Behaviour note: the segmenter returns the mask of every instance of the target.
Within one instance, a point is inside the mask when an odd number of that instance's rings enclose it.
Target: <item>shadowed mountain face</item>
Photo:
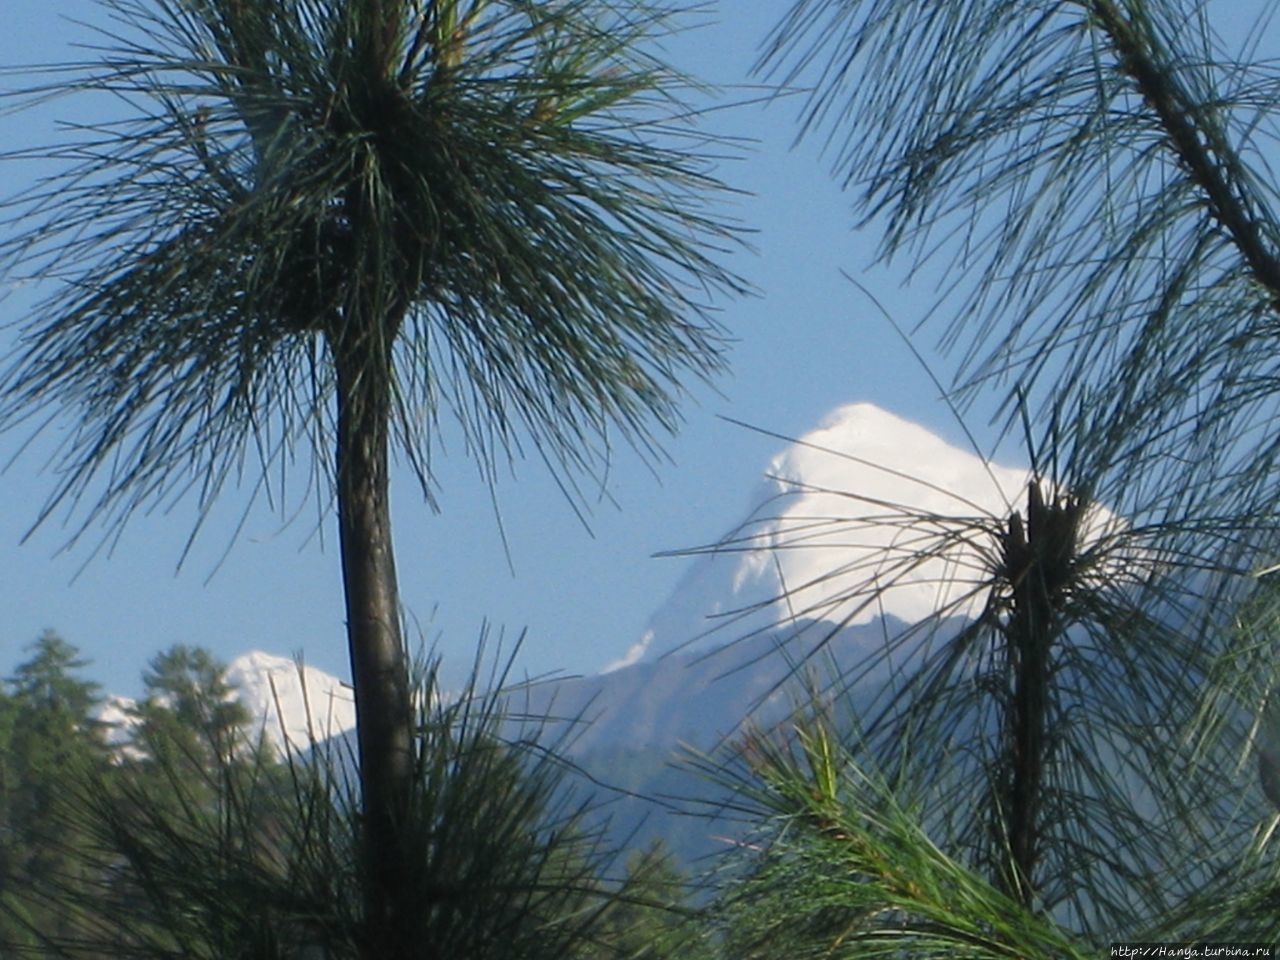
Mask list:
[[[768,727],[788,717],[806,680],[824,687],[878,650],[906,626],[892,617],[838,629],[822,621],[796,624],[707,650],[691,651],[649,659],[599,675],[552,680],[534,684],[513,694],[512,711],[534,717],[554,717],[553,729],[563,731],[566,755],[576,760],[619,750],[676,750],[684,746],[705,752],[738,732],[746,720]],[[879,687],[887,668],[863,680],[868,689]]]
[[[844,688],[843,679],[907,626],[892,617],[838,629],[824,622],[801,623],[701,652],[676,653],[639,662],[601,675],[542,682],[513,693],[511,713],[518,716],[555,718],[543,732],[544,742],[559,743],[564,754],[584,772],[610,820],[610,833],[617,842],[642,845],[659,837],[684,865],[693,864],[741,835],[743,829],[721,810],[728,796],[696,769],[695,757],[719,757],[749,723],[766,728],[785,722],[809,689]],[[853,707],[872,704],[883,691],[891,670],[886,666],[860,679],[844,702]]]

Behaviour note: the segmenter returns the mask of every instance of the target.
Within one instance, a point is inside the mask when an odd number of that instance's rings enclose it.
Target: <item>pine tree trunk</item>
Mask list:
[[[1005,885],[1007,892],[1028,907],[1033,906],[1037,883],[1037,866],[1041,855],[1040,816],[1046,749],[1046,727],[1050,678],[1050,648],[1053,642],[1052,611],[1039,578],[1040,571],[1032,559],[1025,567],[1020,582],[1015,584],[1012,615],[1006,629],[1013,674],[1013,695],[1008,716],[1010,759],[1009,781],[1004,808],[1006,834],[1011,863]],[[1010,540],[1018,538],[1018,524],[1012,524]]]
[[[1001,881],[1005,891],[1030,908],[1034,903],[1038,886],[1037,871],[1042,853],[1043,832],[1042,815],[1046,769],[1051,754],[1047,728],[1053,689],[1052,650],[1060,638],[1059,607],[1076,558],[1082,505],[1077,499],[1057,497],[1046,502],[1039,479],[1029,483],[1026,523],[1016,511],[1010,520],[1002,545],[1005,575],[1010,589],[1010,609],[1004,631],[1011,671],[1011,695],[1006,714],[1007,758],[998,834],[1007,847],[1010,859]]]
[[[332,346],[338,381],[337,479],[339,523],[349,648],[355,693],[363,819],[363,853],[366,870],[367,956],[397,960],[408,955],[408,917],[403,900],[405,848],[400,836],[408,808],[412,770],[411,711],[406,653],[402,635],[390,519],[388,458],[391,400],[389,345],[372,345],[364,338],[339,336]]]

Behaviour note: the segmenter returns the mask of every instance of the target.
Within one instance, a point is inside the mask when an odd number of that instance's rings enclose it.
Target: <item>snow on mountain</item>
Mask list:
[[[615,670],[656,654],[714,645],[792,621],[815,620],[863,624],[889,614],[911,624],[952,603],[956,615],[972,614],[980,598],[965,599],[965,574],[975,547],[961,543],[922,563],[914,562],[915,550],[944,530],[946,519],[1005,515],[1024,498],[1029,470],[992,463],[951,444],[922,427],[866,402],[836,408],[821,425],[775,455],[754,495],[743,523],[724,540],[703,550],[636,644],[605,670]]]
[[[292,750],[306,750],[311,744],[352,729],[355,725],[355,706],[352,689],[338,678],[316,668],[298,664],[294,660],[253,650],[230,661],[226,676],[240,702],[245,705],[278,751],[287,743]]]
[[[262,732],[277,751],[283,753],[286,743],[291,750],[304,751],[313,744],[355,727],[355,705],[351,688],[338,678],[314,667],[300,666],[293,660],[259,651],[251,651],[232,660],[226,669],[226,678],[232,690],[229,699],[236,699],[248,709],[254,725],[250,732],[255,740]],[[137,722],[133,712],[137,702],[127,697],[113,695],[104,699],[95,710],[94,718],[103,726],[106,742],[126,757],[137,759],[144,754],[131,743]]]

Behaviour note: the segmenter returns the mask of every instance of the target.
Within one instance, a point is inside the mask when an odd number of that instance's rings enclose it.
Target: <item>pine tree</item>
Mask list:
[[[226,667],[205,648],[177,644],[154,657],[142,677],[147,697],[133,711],[137,724],[134,737],[136,746],[147,753],[164,756],[171,762],[184,760],[206,775],[251,752],[255,745],[249,725],[252,718],[248,709],[238,700],[226,677]]]
[[[101,0],[110,19],[96,61],[54,70],[32,99],[70,92],[104,94],[137,109],[125,120],[84,129],[83,151],[58,145],[50,153],[73,161],[25,195],[2,253],[27,275],[56,283],[35,309],[0,380],[0,424],[32,423],[58,412],[74,422],[50,507],[84,505],[91,517],[121,522],[140,506],[194,489],[203,512],[227,486],[250,474],[267,489],[301,457],[313,456],[310,488],[333,498],[336,514],[356,707],[370,884],[366,904],[371,928],[387,939],[379,957],[408,956],[396,891],[406,870],[397,825],[404,820],[415,750],[390,516],[392,450],[400,452],[430,499],[439,415],[452,412],[489,477],[500,460],[531,449],[560,475],[599,469],[620,437],[649,451],[656,430],[674,429],[684,383],[721,370],[724,346],[706,295],[743,289],[717,259],[735,233],[706,208],[719,185],[684,125],[683,79],[653,56],[676,7],[644,2],[493,0]]]
[[[872,577],[849,576],[847,598],[873,598],[895,572],[950,554],[957,588],[982,611],[962,626],[939,618],[896,633],[860,667],[890,669],[891,682],[872,706],[856,699],[835,715],[825,690],[791,730],[751,737],[730,776],[767,824],[751,879],[730,902],[748,937],[740,956],[1069,956],[1093,953],[1123,938],[1276,942],[1280,869],[1254,764],[1255,719],[1275,687],[1277,650],[1270,628],[1257,629],[1257,572],[1273,570],[1280,539],[1275,503],[1280,232],[1267,144],[1280,114],[1280,86],[1259,47],[1271,28],[1266,19],[1239,45],[1214,32],[1215,13],[1238,10],[1197,0],[797,0],[772,37],[763,63],[784,83],[809,89],[803,129],[824,135],[865,226],[882,229],[884,256],[946,257],[953,281],[931,316],[948,318],[940,340],[961,350],[954,396],[1001,390],[1011,425],[1020,421],[1033,468],[1026,499],[1003,516],[927,515],[896,504],[870,504],[875,521],[895,525],[900,537]]]
[[[84,774],[107,763],[107,749],[91,712],[98,701],[98,685],[79,676],[88,663],[73,646],[50,629],[27,648],[32,656],[17,667],[0,694],[0,902],[0,946],[34,948],[46,937],[74,939],[79,930],[74,913],[66,909],[55,892],[88,887],[94,879],[85,854],[90,839],[84,830],[67,828],[67,812]]]

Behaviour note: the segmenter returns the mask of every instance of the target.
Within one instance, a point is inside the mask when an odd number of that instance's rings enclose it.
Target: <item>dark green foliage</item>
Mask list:
[[[0,945],[34,946],[42,935],[75,936],[78,929],[72,916],[57,904],[29,896],[34,890],[61,887],[79,889],[92,882],[92,870],[85,859],[91,841],[84,829],[68,828],[66,818],[82,771],[105,763],[107,754],[99,728],[90,714],[97,701],[97,686],[78,675],[88,662],[80,658],[76,648],[49,630],[28,648],[31,654],[5,682],[0,698]]]
[[[225,677],[225,667],[204,648],[194,648],[179,644],[153,658],[142,678],[147,697],[132,711],[137,725],[132,735],[137,748],[152,756],[176,764],[185,759],[198,771],[228,764],[236,757],[249,752],[252,745],[252,732],[248,728],[251,718],[248,709],[236,699]]]
[[[888,784],[869,774],[831,728],[829,717],[800,717],[788,735],[751,734],[744,743],[746,765],[740,797],[743,805],[752,805],[764,828],[753,839],[754,867],[728,890],[716,914],[729,956],[746,960],[862,957],[1081,958],[1098,955],[1087,940],[1075,938],[1044,915],[1003,892],[998,885],[933,842],[919,807],[905,807]]]
[[[98,701],[98,685],[76,675],[90,663],[79,656],[79,651],[52,630],[47,630],[29,647],[32,657],[19,665],[7,682],[10,694],[24,705],[42,712],[53,722],[53,717],[73,728],[85,721],[91,709]]]
[[[57,782],[65,802],[47,810],[42,849],[63,867],[39,878],[29,869],[0,916],[0,950],[5,957],[219,960],[241,957],[257,960],[340,960],[368,955],[371,937],[364,913],[369,877],[360,844],[362,825],[349,745],[341,739],[280,760],[216,721],[227,690],[222,671],[205,650],[177,646],[154,658],[145,678],[151,696],[133,744],[110,763],[75,762]],[[625,879],[610,879],[614,854],[605,844],[586,803],[575,798],[571,770],[541,738],[544,722],[505,714],[512,693],[499,690],[501,675],[488,677],[495,689],[482,693],[473,683],[457,695],[442,691],[431,668],[418,686],[414,776],[409,820],[401,827],[409,873],[399,894],[412,925],[414,956],[544,960],[682,956],[686,936],[683,886],[655,851],[635,859]],[[11,697],[0,702],[0,731],[7,732]],[[207,738],[212,717],[225,738]],[[245,749],[209,749],[228,740]]]
[[[690,883],[673,864],[671,856],[660,839],[641,849],[633,850],[627,862],[626,877],[603,915],[596,934],[599,947],[586,955],[593,960],[678,960],[709,960],[717,955],[699,912],[690,907]]]

